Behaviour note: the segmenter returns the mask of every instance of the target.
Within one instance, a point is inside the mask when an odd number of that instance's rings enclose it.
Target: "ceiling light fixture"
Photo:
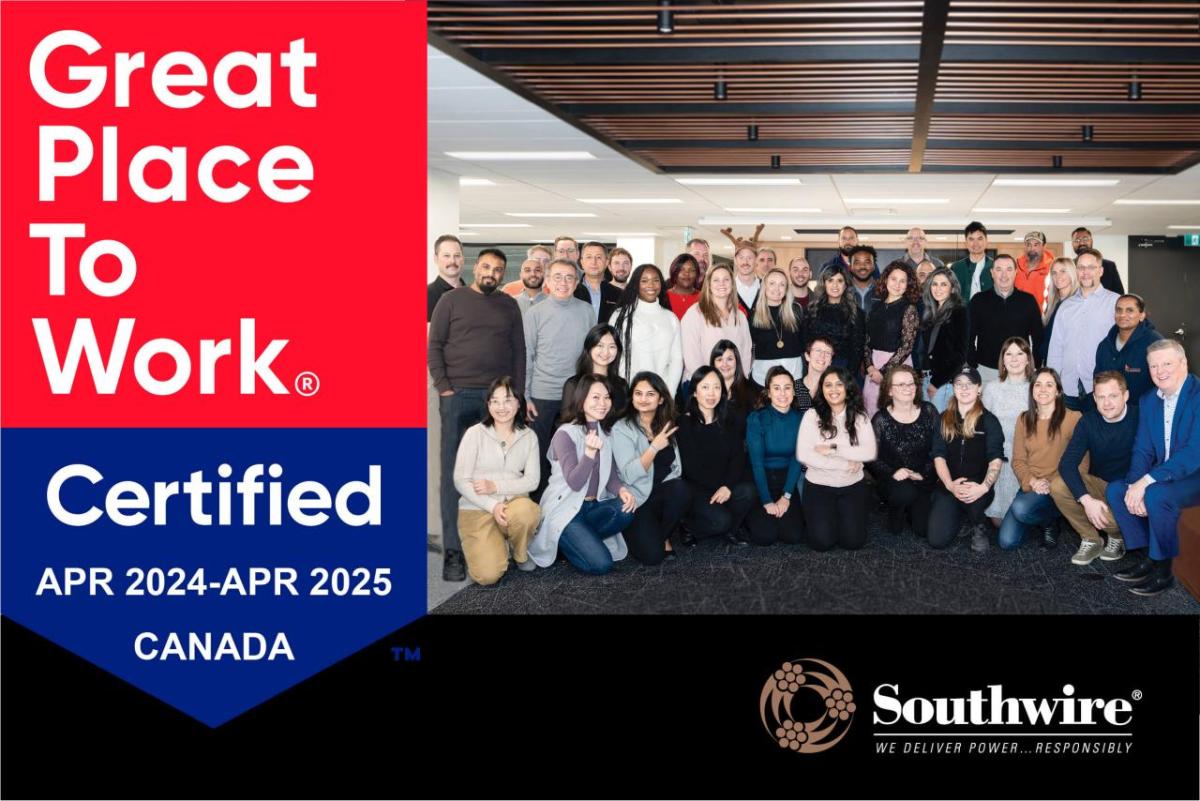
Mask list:
[[[1014,207],[1010,208],[1006,207],[977,207],[972,210],[972,213],[1013,214],[1023,213],[1034,214],[1063,214],[1068,213],[1072,210],[1068,208],[1030,208]]]
[[[651,232],[594,232],[582,231],[581,234],[585,236],[598,237],[654,237],[659,234]]]
[[[629,205],[646,204],[676,204],[684,202],[678,198],[579,198],[577,202],[596,204],[625,204]]]
[[[882,206],[905,205],[937,205],[949,203],[949,199],[945,198],[844,198],[844,204],[855,206]]]
[[[1128,86],[1128,99],[1131,101],[1137,101],[1141,100],[1141,85],[1135,76]]]
[[[757,124],[750,124],[747,128],[747,137],[748,141],[757,141],[759,137],[759,129]]]
[[[814,213],[821,213],[822,209],[810,207],[726,207],[726,211],[737,213],[801,213],[805,214]]]
[[[1200,230],[1200,224],[1193,225],[1168,225],[1166,229],[1175,230]]]
[[[781,169],[781,157],[776,154],[771,156],[771,169]]]
[[[658,32],[664,34],[669,34],[674,32],[673,19],[673,13],[671,9],[669,0],[661,0],[660,5],[657,27]]]
[[[675,180],[682,185],[693,186],[791,186],[802,185],[801,179],[797,178],[676,178]]]
[[[1063,157],[1060,155],[1052,155],[1052,167],[1056,169],[1062,168],[1063,164]]]
[[[1114,186],[1119,183],[1119,179],[1059,179],[1055,178],[1039,179],[998,178],[993,181],[993,186],[1030,187],[1099,187]]]
[[[1117,205],[1200,205],[1200,199],[1119,199],[1112,202]]]
[[[597,216],[595,213],[585,212],[505,212],[506,216],[536,218],[593,218]]]
[[[459,179],[459,187],[473,187],[496,186],[495,182],[485,178],[470,177],[462,176]]]
[[[452,158],[471,161],[557,161],[580,160],[595,160],[597,156],[585,151],[447,151],[443,154]]]
[[[727,85],[723,79],[718,79],[714,85],[714,99],[718,101],[725,101],[727,98]]]
[[[1094,138],[1094,126],[1089,124],[1081,126],[1081,136],[1083,142],[1092,142]]]
[[[532,227],[530,224],[522,223],[460,223],[460,230],[463,228],[525,228]]]

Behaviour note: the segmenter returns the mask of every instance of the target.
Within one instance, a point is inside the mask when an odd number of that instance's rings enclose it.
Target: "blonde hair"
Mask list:
[[[950,443],[957,435],[963,439],[969,439],[979,433],[978,424],[986,410],[982,401],[982,393],[980,393],[971,409],[960,420],[958,416],[958,405],[956,400],[952,398],[941,418],[941,432],[944,440]]]
[[[727,265],[711,265],[701,288],[699,300],[697,302],[701,314],[708,325],[715,327],[721,327],[728,316],[733,316],[733,326],[737,325],[738,311],[733,271]],[[729,275],[730,283],[730,294],[726,302],[726,308],[723,313],[718,307],[716,301],[712,295],[712,277],[719,270],[723,270]]]
[[[780,307],[780,321],[783,328],[791,332],[796,332],[800,325],[794,309],[794,296],[791,281],[781,268],[771,268],[763,278],[759,296],[752,313],[752,325],[756,328],[773,328],[774,324],[769,311],[769,306],[766,300],[766,285],[772,275],[778,274],[785,284],[785,294]]]
[[[1047,307],[1043,316],[1043,324],[1047,324],[1061,300],[1058,291],[1053,282],[1053,272],[1055,267],[1062,266],[1066,268],[1070,277],[1070,290],[1066,297],[1071,297],[1079,288],[1078,274],[1074,260],[1066,257],[1059,257],[1051,264],[1050,275],[1051,285],[1048,294]]]

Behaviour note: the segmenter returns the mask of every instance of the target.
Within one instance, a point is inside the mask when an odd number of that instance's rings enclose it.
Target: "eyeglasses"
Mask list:
[[[518,402],[516,398],[511,396],[501,399],[488,399],[488,406],[492,408],[502,408],[508,406],[515,406]]]
[[[576,276],[569,274],[554,274],[549,276],[548,280],[553,283],[571,283],[576,280]]]
[[[818,348],[814,348],[810,350],[810,355],[820,355],[833,357],[834,353],[831,349]]]
[[[909,382],[905,383],[893,383],[891,387],[898,389],[915,389],[916,385],[914,384],[916,383]]]
[[[965,389],[972,388],[976,386],[973,381],[962,381],[958,382],[954,382],[953,387],[955,389]]]

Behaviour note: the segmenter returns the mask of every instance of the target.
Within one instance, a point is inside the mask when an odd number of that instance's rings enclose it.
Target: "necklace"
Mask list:
[[[768,310],[772,325],[773,330],[777,333],[778,338],[776,344],[777,348],[781,350],[784,346],[784,343],[782,335],[782,313],[780,310],[780,323],[778,327],[776,326],[774,317],[770,315],[770,310],[774,307],[769,307]],[[781,305],[779,309],[783,309]]]

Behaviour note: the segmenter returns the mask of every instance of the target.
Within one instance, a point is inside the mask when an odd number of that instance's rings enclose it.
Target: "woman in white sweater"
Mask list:
[[[742,355],[743,370],[748,377],[752,363],[753,346],[748,320],[738,307],[733,275],[729,268],[723,265],[715,265],[707,272],[699,301],[686,311],[681,321],[681,334],[683,346],[683,367],[686,375],[691,375],[695,370],[707,365],[713,348],[721,340],[731,340]]]
[[[453,473],[455,487],[460,494],[458,523],[468,574],[480,585],[496,584],[508,568],[510,547],[513,559],[521,570],[534,570],[536,565],[528,557],[528,546],[540,519],[540,509],[527,495],[538,486],[540,474],[539,451],[536,435],[524,423],[524,400],[508,376],[494,380],[488,390],[486,412],[481,422],[467,428],[459,447]]]
[[[654,264],[642,264],[634,270],[622,294],[619,306],[611,319],[619,335],[624,350],[617,366],[619,375],[628,380],[642,371],[657,374],[673,394],[678,387],[683,370],[681,337],[679,320],[663,300],[665,282],[661,272]]]

